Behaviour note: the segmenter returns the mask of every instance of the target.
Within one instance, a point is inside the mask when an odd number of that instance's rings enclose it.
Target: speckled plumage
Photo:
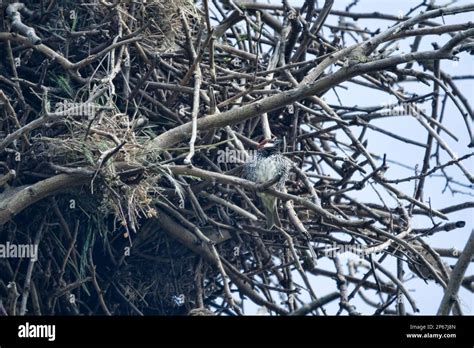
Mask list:
[[[279,142],[266,141],[257,151],[255,157],[244,166],[244,177],[249,180],[258,183],[265,183],[279,176],[278,182],[274,186],[278,191],[282,191],[289,174],[292,164],[290,160],[281,154],[278,147]],[[271,195],[262,192],[257,194],[261,199],[265,210],[265,214],[267,218],[267,228],[271,228],[275,225],[280,225],[277,210],[277,198]]]

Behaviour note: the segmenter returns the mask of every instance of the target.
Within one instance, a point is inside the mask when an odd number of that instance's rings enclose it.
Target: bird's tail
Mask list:
[[[267,229],[271,229],[275,226],[281,227],[281,221],[280,221],[277,209],[277,198],[273,196],[266,194],[261,194],[260,197],[262,201],[262,203],[264,207],[267,224]]]

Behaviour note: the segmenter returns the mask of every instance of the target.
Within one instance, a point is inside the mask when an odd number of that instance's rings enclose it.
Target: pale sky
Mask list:
[[[388,160],[401,162],[413,168],[417,163],[421,169],[424,149],[407,144],[368,129],[369,150],[379,154],[387,153]],[[454,247],[462,250],[473,227],[473,216],[471,209],[449,214],[450,221],[464,220],[467,227],[449,232],[439,232],[433,237],[424,239],[433,247],[449,248]],[[436,314],[443,294],[442,287],[432,282],[427,283],[417,278],[404,283],[424,315]],[[443,195],[444,181],[442,177],[426,179],[424,194],[425,202],[429,199],[434,208],[441,208],[460,203],[473,200],[473,188],[455,187],[468,194],[451,195],[447,190]],[[348,89],[338,88],[337,92],[344,105],[377,106],[396,101],[377,91],[349,83],[343,83]],[[446,136],[442,136],[459,156],[472,152],[467,146],[469,139],[464,121],[452,102],[448,101],[443,124],[459,137],[459,143]],[[412,116],[377,119],[373,124],[409,138],[422,142],[426,141],[427,133]],[[351,11],[356,12],[380,12],[393,15],[404,14],[422,1],[396,0],[384,0],[380,1],[362,0]],[[452,75],[474,75],[474,57],[463,52],[458,63],[443,61],[440,68]],[[337,290],[335,280],[320,276],[311,279],[316,293],[320,297]],[[473,294],[461,287],[460,295],[464,314],[474,314]],[[357,24],[363,28],[384,29],[393,24],[393,21],[383,21],[372,19],[360,19]],[[414,171],[391,163],[385,177],[394,178],[414,175]],[[374,191],[368,186],[365,190],[352,193],[354,197],[361,201],[372,201],[380,203]],[[472,103],[474,85],[472,80],[458,80],[456,83]],[[463,23],[474,20],[472,13],[444,17],[445,24]],[[413,82],[405,84],[406,89],[421,95],[432,92],[432,87]],[[449,36],[442,36],[430,36],[422,41],[420,50],[432,50],[431,42],[444,43]],[[357,297],[350,303],[356,306],[358,311],[368,315],[376,311]],[[448,169],[448,173],[455,179],[463,183],[468,183],[458,168],[453,166]],[[319,259],[318,267],[334,271],[333,262],[327,258]],[[413,222],[415,228],[432,226],[426,218],[416,218]],[[339,301],[335,300],[325,307],[328,314],[335,314],[339,308]],[[408,194],[413,194],[413,181],[396,186]],[[336,0],[333,9],[343,10],[352,1]],[[325,95],[326,101],[332,104],[339,104],[335,94],[331,91]],[[383,263],[396,275],[395,259],[391,258]],[[401,44],[399,52],[408,52],[412,39],[405,39],[405,44]],[[245,307],[247,314],[255,313],[257,306],[248,303]],[[337,24],[337,17],[330,15],[327,24]],[[464,164],[474,173],[474,164],[472,160]],[[366,291],[374,301],[378,301],[378,296],[372,291]],[[384,200],[393,207],[393,202],[388,195],[383,194]],[[302,0],[290,0],[290,4],[296,6],[302,5]],[[474,267],[471,263],[466,275],[473,275]],[[455,259],[443,259],[451,265],[455,264]],[[323,34],[330,37],[329,29],[325,28]],[[423,105],[425,109],[430,111],[430,102]],[[443,152],[442,161],[449,160],[448,156]],[[353,131],[357,136],[361,130],[353,127]],[[411,309],[405,300],[407,311],[411,314]],[[319,9],[325,1],[317,1]],[[467,1],[458,1],[457,5],[469,3]],[[445,4],[445,1],[436,1],[437,5]],[[274,0],[269,2],[278,4],[282,1]],[[416,63],[414,69],[423,70]],[[344,266],[348,258],[342,258]],[[411,273],[405,265],[406,274]],[[353,285],[349,285],[349,292],[353,289]],[[357,257],[348,255],[349,258],[357,259]],[[353,20],[346,17],[347,22]],[[360,278],[364,273],[357,274]],[[441,91],[442,98],[445,92]]]

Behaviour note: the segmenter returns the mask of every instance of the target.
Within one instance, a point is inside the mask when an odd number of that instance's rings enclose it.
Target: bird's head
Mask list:
[[[257,151],[258,151],[262,154],[267,156],[275,153],[279,152],[279,148],[282,141],[281,139],[265,139],[259,143],[257,147]]]

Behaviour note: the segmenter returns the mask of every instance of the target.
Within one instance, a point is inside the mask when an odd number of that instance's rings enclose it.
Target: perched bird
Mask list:
[[[279,145],[283,142],[279,139],[275,140],[266,139],[259,143],[256,153],[250,161],[245,164],[243,171],[244,177],[248,180],[261,184],[274,180],[276,180],[275,187],[278,191],[282,191],[292,166],[292,162],[280,153]],[[270,229],[274,226],[281,226],[277,210],[277,198],[265,192],[258,192],[257,194],[260,198],[264,207],[267,224],[267,228]]]

